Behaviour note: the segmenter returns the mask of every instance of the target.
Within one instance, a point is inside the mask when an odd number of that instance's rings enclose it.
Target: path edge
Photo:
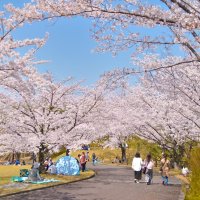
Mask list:
[[[90,176],[79,180],[75,180],[65,183],[60,183],[56,185],[52,185],[41,188],[37,188],[24,191],[20,191],[8,194],[2,195],[0,195],[0,198],[4,197],[13,196],[17,194],[21,194],[26,193],[33,191],[45,189],[59,186],[64,185],[70,184],[73,183],[82,181],[90,179],[96,176],[96,171],[92,169],[89,170],[92,170],[94,173]]]

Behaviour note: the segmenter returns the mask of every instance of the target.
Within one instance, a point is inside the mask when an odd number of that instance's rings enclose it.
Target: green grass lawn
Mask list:
[[[1,167],[0,165],[0,178],[7,178],[5,177],[9,178],[13,176],[19,176],[19,173],[20,169],[31,169],[31,165],[26,165],[22,166],[18,165],[19,166],[14,165],[10,165],[6,166],[2,165]]]
[[[12,182],[11,177],[14,176],[19,176],[19,173],[20,169],[29,169],[32,167],[28,165],[24,166],[15,166],[9,165],[11,166],[0,166],[0,196],[8,194],[12,194],[17,192],[26,191],[53,186],[67,183],[84,179],[88,178],[94,175],[94,171],[90,170],[83,172],[78,176],[71,176],[55,175],[45,174],[41,174],[42,177],[46,179],[54,179],[59,180],[59,182],[55,182],[44,184],[38,184],[24,183],[20,183]]]

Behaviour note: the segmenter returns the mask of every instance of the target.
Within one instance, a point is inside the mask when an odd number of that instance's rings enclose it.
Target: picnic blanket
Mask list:
[[[30,181],[29,182],[28,177],[21,177],[15,176],[10,179],[14,182],[22,182],[26,183],[39,184],[43,184],[53,182],[57,182],[60,180],[50,179],[46,179],[38,181]]]
[[[26,181],[26,183],[39,184],[43,184],[53,182],[59,182],[59,180],[51,179],[43,179],[45,180],[37,181],[30,181],[32,182]]]

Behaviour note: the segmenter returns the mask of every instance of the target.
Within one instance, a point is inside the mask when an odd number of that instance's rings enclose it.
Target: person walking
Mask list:
[[[80,158],[80,161],[82,172],[84,172],[86,167],[86,164],[87,160],[86,162],[85,152],[82,152],[82,154]]]
[[[162,180],[162,184],[164,185],[168,185],[169,174],[170,166],[170,161],[168,159],[166,154],[163,154],[161,161],[161,165],[160,169]]]
[[[151,158],[151,156],[152,155],[148,154],[144,163],[144,167],[143,171],[144,170],[143,172],[145,175],[146,176],[145,179],[147,183],[147,185],[150,185],[152,181],[153,177],[153,168],[154,164]]]
[[[81,154],[78,154],[77,158],[78,157],[77,159],[76,157],[77,163],[79,166],[79,170],[81,170],[81,163],[80,162]]]
[[[189,169],[187,167],[183,166],[182,171],[181,169],[182,175],[186,177],[189,173]]]
[[[92,155],[92,162],[94,166],[96,162],[96,154],[94,152]]]
[[[141,157],[140,159],[140,154],[138,151],[135,155],[135,157],[133,159],[132,164],[132,168],[134,171],[135,180],[134,178],[135,183],[139,183],[140,179],[141,180],[142,173],[141,169],[142,171],[142,165],[143,163]]]
[[[88,161],[89,163],[89,152],[87,151],[85,155],[87,163]]]
[[[70,153],[70,149],[66,149],[66,156],[69,156]]]

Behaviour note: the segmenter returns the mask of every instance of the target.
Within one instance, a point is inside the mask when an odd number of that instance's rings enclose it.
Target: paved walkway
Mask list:
[[[47,200],[51,199],[56,200],[179,200],[181,187],[180,182],[176,179],[170,176],[170,182],[169,186],[162,186],[160,177],[157,175],[154,176],[153,184],[148,186],[144,182],[138,184],[134,183],[133,172],[130,168],[125,167],[121,167],[107,166],[100,165],[94,167],[97,173],[95,177],[91,179],[79,182],[63,185],[45,189],[38,190],[10,196],[2,198],[0,199],[15,200],[19,200],[23,199],[30,200]]]

